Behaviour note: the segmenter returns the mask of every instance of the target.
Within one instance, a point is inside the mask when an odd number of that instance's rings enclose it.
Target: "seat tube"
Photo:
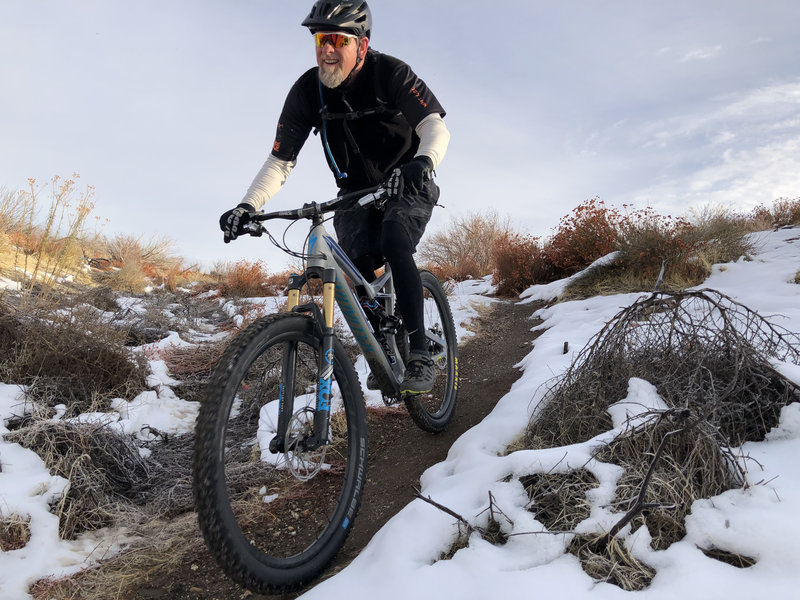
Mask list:
[[[315,430],[317,441],[321,444],[327,444],[329,440],[330,406],[331,402],[334,361],[334,311],[336,274],[335,269],[325,268],[323,276],[323,315],[324,327],[320,352],[319,379],[317,403],[315,415]]]

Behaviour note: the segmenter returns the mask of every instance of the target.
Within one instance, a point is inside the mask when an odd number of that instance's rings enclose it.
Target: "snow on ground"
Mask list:
[[[631,596],[615,586],[596,582],[585,574],[576,558],[564,552],[568,536],[543,533],[543,528],[524,507],[528,500],[521,485],[512,476],[586,466],[601,484],[592,494],[593,512],[579,527],[580,531],[600,531],[618,520],[605,506],[612,499],[620,468],[591,460],[592,448],[614,436],[627,418],[636,419],[644,409],[661,407],[661,400],[648,382],[632,379],[626,396],[612,408],[615,429],[584,443],[564,448],[518,451],[504,456],[505,447],[519,435],[542,392],[541,384],[565,370],[578,352],[607,321],[639,297],[636,293],[557,304],[530,315],[541,318],[541,334],[530,353],[519,364],[523,374],[484,421],[461,436],[453,445],[446,460],[429,468],[421,477],[422,492],[468,518],[485,518],[489,492],[514,524],[508,544],[496,547],[476,537],[450,560],[438,560],[457,535],[456,521],[427,503],[415,499],[379,531],[358,558],[346,569],[307,592],[302,598],[402,599],[453,598],[464,600],[508,597],[531,592],[535,597],[604,600]],[[800,475],[795,462],[800,453],[800,403],[784,408],[781,421],[764,442],[747,444],[741,449],[764,467],[750,473],[752,487],[746,491],[734,490],[695,504],[687,521],[687,537],[664,552],[652,551],[644,527],[632,538],[633,554],[658,570],[649,589],[635,594],[645,600],[704,599],[799,598],[800,532]],[[70,574],[119,547],[125,540],[120,533],[101,532],[69,542],[58,539],[56,517],[49,512],[49,501],[61,494],[67,481],[50,475],[34,452],[0,440],[0,514],[30,518],[32,538],[25,548],[0,554],[0,599],[27,599],[26,587],[42,576]],[[713,275],[700,287],[715,288],[791,330],[800,332],[800,286],[792,282],[800,266],[800,229],[759,234],[760,248],[753,260],[714,266]],[[119,399],[113,403],[114,413],[83,416],[87,419],[104,418],[126,433],[147,437],[146,425],[174,433],[191,429],[197,407],[176,397],[170,386],[176,384],[159,360],[153,360],[150,384],[155,388],[130,401]],[[493,290],[488,278],[458,284],[449,296],[460,340],[470,335],[467,325],[481,307],[495,301],[484,296]],[[0,434],[4,433],[9,419],[25,410],[20,387],[0,384]],[[757,558],[756,566],[740,570],[705,556],[699,549],[713,546]],[[558,282],[545,286],[535,286],[525,293],[526,301],[556,297],[567,282]],[[800,383],[800,365],[777,365],[786,376]],[[123,305],[135,313],[143,309],[133,298]],[[177,335],[159,344],[188,344]],[[380,403],[380,397],[364,389],[369,403]],[[359,374],[366,381],[365,365],[359,365]],[[563,354],[564,342],[568,342],[571,353]]]
[[[31,539],[23,549],[0,553],[0,600],[21,600],[29,598],[27,587],[42,577],[69,575],[118,550],[126,540],[124,532],[106,530],[80,536],[75,542],[58,539],[58,518],[49,512],[50,501],[59,499],[67,484],[65,479],[50,475],[41,459],[34,452],[1,439],[9,420],[24,414],[32,408],[24,402],[24,388],[0,383],[0,519],[17,516],[30,521]],[[199,407],[199,403],[184,401],[171,388],[180,383],[169,374],[166,364],[159,356],[171,347],[189,347],[196,341],[209,341],[228,334],[191,331],[183,336],[174,331],[160,341],[136,348],[147,357],[150,370],[147,384],[150,388],[132,399],[113,399],[110,412],[83,414],[73,419],[79,422],[104,422],[112,429],[145,441],[155,439],[161,433],[178,434],[192,431]],[[494,290],[488,278],[460,283],[452,290],[451,303],[459,340],[473,335],[467,328],[480,306],[496,301],[484,295]],[[277,311],[285,299],[270,297],[246,299],[236,303],[220,298],[220,310],[240,326],[255,315]],[[117,304],[133,318],[146,314],[147,307],[142,298],[120,298]],[[383,405],[380,394],[365,389],[369,403]],[[56,419],[63,418],[65,407],[57,407]],[[364,384],[368,370],[363,377]]]
[[[456,598],[462,600],[517,597],[525,593],[534,597],[603,600],[633,596],[613,585],[595,582],[583,571],[576,557],[565,553],[567,535],[540,534],[543,528],[524,507],[528,500],[520,484],[507,476],[586,466],[602,485],[593,492],[591,517],[580,524],[579,531],[603,531],[616,521],[604,506],[612,499],[617,472],[590,459],[591,448],[614,435],[613,430],[587,442],[564,448],[517,451],[503,457],[504,447],[520,433],[542,392],[541,384],[565,370],[581,347],[614,315],[637,299],[636,293],[557,304],[534,313],[545,321],[537,327],[543,331],[528,356],[522,361],[523,375],[484,421],[461,436],[453,445],[446,460],[428,469],[421,477],[422,493],[468,518],[474,518],[488,507],[488,492],[515,525],[509,532],[520,533],[503,546],[494,546],[473,535],[469,547],[458,551],[451,560],[437,560],[449,548],[458,530],[454,519],[421,500],[413,500],[375,535],[370,543],[348,568],[302,595],[305,600],[340,597],[397,599]],[[646,529],[641,527],[632,538],[633,554],[658,570],[650,588],[634,594],[644,600],[705,599],[800,598],[800,543],[800,473],[796,464],[800,451],[800,403],[784,408],[780,424],[763,443],[748,443],[741,449],[763,465],[763,470],[750,468],[751,489],[735,490],[695,503],[687,520],[687,537],[664,551],[652,551]],[[800,286],[792,282],[800,267],[800,229],[759,234],[760,248],[753,260],[715,266],[712,276],[701,287],[715,288],[795,332],[800,330]],[[658,406],[660,400],[647,382],[632,379],[626,399],[614,408],[617,428],[622,414],[635,406]],[[741,570],[705,556],[699,549],[714,546],[758,559],[756,566]],[[562,285],[534,286],[525,295],[530,299],[556,297]],[[788,364],[784,373],[800,384],[800,368]],[[572,353],[562,354],[565,340]]]

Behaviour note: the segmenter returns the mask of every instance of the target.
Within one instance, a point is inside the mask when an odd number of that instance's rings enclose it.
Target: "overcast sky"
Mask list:
[[[654,206],[662,214],[687,215],[691,209],[713,204],[744,210],[783,197],[800,198],[800,3],[796,0],[634,0],[486,1],[372,0],[374,48],[405,60],[432,89],[446,109],[452,144],[437,174],[445,209],[438,209],[428,231],[441,228],[453,217],[492,207],[525,232],[546,236],[579,202],[597,196],[610,205]],[[182,256],[211,265],[213,261],[262,258],[277,268],[284,259],[261,238],[223,244],[217,223],[220,213],[238,203],[271,148],[277,118],[289,87],[315,61],[312,39],[300,24],[313,2],[293,0],[1,0],[0,5],[0,188],[23,189],[29,176],[42,180],[75,172],[96,189],[95,215],[109,219],[105,232],[169,236]],[[285,188],[266,206],[280,210],[334,197],[335,187],[318,140],[310,137]]]

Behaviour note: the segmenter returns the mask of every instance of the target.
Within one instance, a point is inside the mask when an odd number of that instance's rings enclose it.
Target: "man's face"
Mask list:
[[[334,88],[341,84],[354,68],[359,54],[363,57],[366,52],[368,44],[368,38],[358,38],[341,32],[337,32],[332,34],[320,33],[315,34],[317,65],[318,63],[320,80],[326,87]]]

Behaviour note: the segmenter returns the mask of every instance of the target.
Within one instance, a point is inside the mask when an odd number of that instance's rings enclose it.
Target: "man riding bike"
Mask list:
[[[220,222],[226,244],[241,235],[250,220],[250,213],[259,209],[283,186],[310,132],[319,133],[328,163],[341,194],[384,183],[389,200],[383,209],[353,204],[336,212],[333,221],[339,243],[369,282],[375,279],[375,269],[387,261],[394,276],[398,309],[409,335],[409,357],[401,394],[416,394],[430,392],[434,381],[434,367],[427,348],[423,324],[423,288],[413,255],[439,197],[439,189],[431,176],[445,155],[450,135],[444,123],[445,112],[433,93],[405,62],[369,48],[373,18],[364,0],[345,1],[317,0],[302,25],[311,31],[315,42],[317,66],[303,74],[289,91],[279,120],[272,151],[243,198],[241,204],[221,215]]]

